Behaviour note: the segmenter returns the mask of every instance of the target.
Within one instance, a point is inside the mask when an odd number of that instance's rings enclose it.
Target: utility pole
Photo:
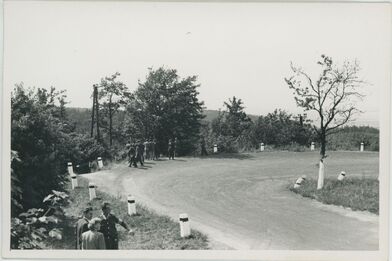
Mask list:
[[[94,90],[93,91],[93,101],[92,112],[91,131],[91,137],[93,137],[94,133],[94,125],[96,121],[96,126],[97,140],[100,141],[99,122],[99,112],[98,93],[98,87],[95,83],[95,85],[93,85]]]

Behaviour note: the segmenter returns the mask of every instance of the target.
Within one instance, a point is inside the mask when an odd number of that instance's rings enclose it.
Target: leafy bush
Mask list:
[[[66,168],[68,162],[72,162],[74,166],[82,166],[76,170],[89,172],[89,162],[100,157],[111,160],[111,154],[108,148],[85,135],[75,133],[73,125],[67,119],[64,108],[65,100],[64,93],[56,91],[54,87],[49,91],[44,89],[26,88],[22,84],[18,84],[13,91],[11,99],[11,149],[13,154],[11,163],[12,177],[12,195],[11,204],[12,216],[17,216],[21,211],[31,208],[40,207],[42,198],[53,190],[61,190],[68,176]]]
[[[46,205],[46,209],[40,208],[33,208],[29,209],[25,212],[20,213],[18,216],[11,219],[11,249],[40,249],[44,248],[46,238],[52,238],[61,240],[62,236],[62,229],[58,228],[61,224],[64,214],[63,207],[69,203],[68,196],[66,193],[53,190],[42,202]]]

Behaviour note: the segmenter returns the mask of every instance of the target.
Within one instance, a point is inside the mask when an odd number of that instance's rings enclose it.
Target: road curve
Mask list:
[[[326,206],[315,201],[303,198],[289,191],[286,186],[302,174],[310,176],[317,174],[317,153],[270,152],[245,155],[232,158],[182,158],[171,161],[166,160],[147,163],[145,168],[132,169],[124,165],[117,165],[110,169],[85,176],[95,182],[104,190],[115,195],[134,194],[138,201],[159,212],[176,219],[180,213],[189,213],[192,226],[206,233],[213,241],[213,247],[220,249],[299,250],[378,250],[378,216],[367,213],[357,213],[337,207]],[[327,174],[334,175],[343,169],[351,175],[370,176],[378,177],[378,153],[333,153],[327,160]]]

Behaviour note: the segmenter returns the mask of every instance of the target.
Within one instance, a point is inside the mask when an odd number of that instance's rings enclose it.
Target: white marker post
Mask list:
[[[182,238],[190,236],[190,224],[188,216],[186,213],[184,213],[179,215],[180,230],[180,234]]]
[[[310,150],[313,151],[315,150],[315,143],[313,142],[311,142],[311,145]]]
[[[337,180],[338,179],[340,181],[341,181],[345,178],[346,174],[345,171],[342,171],[338,176]]]
[[[218,148],[217,144],[215,144],[213,150],[214,153],[218,153]]]
[[[102,169],[104,165],[103,164],[102,158],[100,157],[98,157],[97,160],[99,169]]]
[[[96,187],[94,183],[89,183],[89,193],[90,201],[94,199],[95,197],[96,199],[96,193],[95,189]]]
[[[78,185],[77,175],[73,174],[72,173],[71,178],[72,189],[75,189]]]
[[[127,199],[128,205],[128,214],[131,215],[131,216],[136,214],[136,209],[135,198],[133,196],[129,195],[128,195]]]
[[[264,143],[261,143],[260,146],[260,151],[264,151],[265,147],[264,148]]]
[[[302,176],[296,180],[295,185],[294,183],[294,188],[296,189],[300,187],[302,184],[302,182],[306,180],[306,176],[304,175]]]
[[[67,166],[69,167],[67,167],[68,171],[69,175],[70,175],[74,174],[73,169],[72,162],[68,162]]]
[[[360,147],[360,152],[363,152],[364,150],[364,144],[365,143],[361,142]]]

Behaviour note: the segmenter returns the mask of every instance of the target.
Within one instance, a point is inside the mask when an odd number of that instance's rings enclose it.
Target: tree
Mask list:
[[[344,125],[352,119],[354,114],[360,111],[356,107],[356,103],[358,99],[362,99],[363,95],[358,91],[364,82],[360,79],[358,75],[360,69],[358,61],[351,62],[347,61],[340,66],[333,64],[332,58],[321,54],[321,60],[317,62],[321,67],[321,73],[314,81],[312,77],[301,68],[290,65],[294,75],[289,78],[284,78],[289,87],[292,91],[297,105],[307,111],[314,111],[318,115],[319,123],[319,127],[315,128],[320,142],[320,158],[318,184],[317,188],[322,189],[324,182],[324,159],[327,157],[326,152],[326,144],[327,136],[332,134],[340,127]]]
[[[244,111],[244,108],[243,103],[241,99],[237,99],[234,95],[233,98],[228,100],[230,101],[228,102],[224,102],[224,106],[225,106],[227,111],[225,121],[226,122],[228,135],[232,136],[237,138],[238,137],[242,134],[244,130],[249,128],[251,123],[251,121]]]
[[[116,79],[121,75],[117,72],[109,77],[102,78],[98,88],[100,88],[99,95],[99,99],[103,103],[99,105],[104,115],[108,118],[109,122],[109,128],[108,126],[109,134],[109,145],[112,146],[113,134],[113,117],[115,113],[117,113],[120,108],[126,106],[127,100],[131,97],[131,93],[128,90],[127,86],[123,83]]]
[[[191,152],[198,146],[201,123],[200,120],[204,117],[202,113],[204,103],[199,101],[197,88],[199,87],[196,76],[191,76],[181,79],[178,75],[176,69],[168,69],[161,67],[156,70],[150,69],[144,82],[139,82],[139,85],[127,108],[128,119],[124,120],[130,123],[126,130],[132,138],[145,139],[156,139],[158,149],[162,152],[167,150],[167,144],[169,139],[177,138],[178,142],[177,147],[178,154],[186,154]]]

